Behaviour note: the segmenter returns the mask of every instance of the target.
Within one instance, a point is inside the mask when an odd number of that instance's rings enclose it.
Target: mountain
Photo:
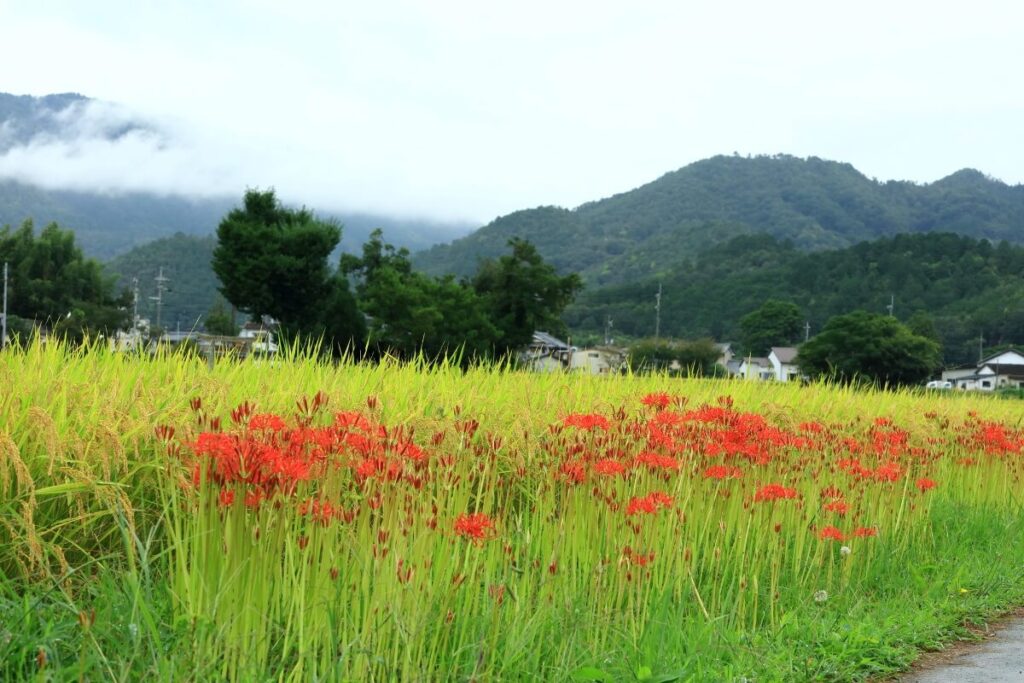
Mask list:
[[[468,236],[415,255],[414,264],[427,273],[469,275],[480,259],[499,257],[511,236],[529,239],[560,271],[579,271],[590,285],[614,284],[656,276],[691,260],[697,254],[741,234],[766,233],[806,250],[840,248],[884,236],[905,233],[948,231],[975,237],[1024,243],[1024,185],[1011,186],[968,169],[927,185],[893,181],[883,183],[866,177],[849,164],[819,159],[780,155],[755,157],[721,156],[693,163],[634,190],[570,209],[547,207],[525,210],[501,217]]]
[[[211,267],[212,254],[217,242],[214,236],[199,236],[177,233],[171,236],[154,240],[116,257],[104,264],[106,271],[118,278],[118,288],[132,289],[134,284],[138,291],[137,306],[138,314],[156,324],[157,312],[154,298],[157,294],[155,279],[161,272],[166,281],[161,303],[160,320],[162,327],[172,330],[176,329],[189,330],[202,325],[202,320],[218,300],[222,300],[218,293],[219,283]],[[245,320],[239,316],[239,324]]]
[[[87,255],[106,260],[149,241],[181,233],[200,236],[213,234],[225,213],[240,202],[245,188],[239,188],[238,196],[203,198],[138,192],[108,193],[45,189],[22,181],[15,177],[0,177],[0,226],[17,226],[30,217],[39,227],[55,221],[63,227],[74,231],[79,245]],[[174,146],[173,136],[155,123],[141,119],[116,106],[73,93],[31,97],[0,93],[0,158],[9,153],[55,142],[68,143],[85,140],[117,140],[130,133],[145,133],[163,145]],[[343,225],[342,250],[358,251],[373,229],[381,228],[389,242],[415,251],[466,234],[475,226],[463,223],[449,223],[353,212],[330,212],[311,207],[321,217],[339,221]]]
[[[905,322],[918,313],[930,318],[943,345],[946,363],[955,364],[977,359],[979,333],[989,345],[1024,343],[1024,247],[947,233],[896,234],[837,250],[803,251],[770,235],[743,235],[713,247],[659,278],[589,289],[566,311],[565,320],[578,338],[584,335],[600,336],[609,317],[616,335],[644,337],[654,334],[656,293],[661,284],[661,330],[662,336],[693,339],[708,336],[719,340],[739,338],[739,320],[771,298],[799,305],[815,334],[829,318],[858,309],[884,313],[892,301],[894,315]]]

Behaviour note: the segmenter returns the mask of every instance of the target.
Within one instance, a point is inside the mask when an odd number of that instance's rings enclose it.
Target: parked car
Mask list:
[[[926,386],[927,389],[939,389],[943,390],[948,389],[953,389],[954,387],[953,382],[948,380],[932,380],[927,383]]]

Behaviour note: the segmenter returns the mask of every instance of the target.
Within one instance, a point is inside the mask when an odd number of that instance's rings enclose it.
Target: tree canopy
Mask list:
[[[488,317],[482,302],[472,288],[451,278],[435,279],[412,270],[408,251],[384,242],[382,233],[378,229],[363,246],[362,256],[342,255],[341,272],[357,280],[356,293],[360,307],[370,318],[370,343],[378,352],[410,357],[421,351],[429,360],[461,352],[466,360],[493,355],[499,333]]]
[[[804,325],[804,318],[798,306],[790,302],[770,299],[756,310],[742,317],[739,322],[740,330],[740,342],[746,355],[767,356],[772,346],[787,346],[800,340]]]
[[[582,279],[574,273],[560,277],[551,265],[545,262],[533,244],[525,240],[514,238],[507,242],[512,252],[497,259],[482,261],[472,282],[475,290],[483,298],[485,306],[500,335],[500,345],[504,351],[523,347],[529,343],[534,331],[541,330],[558,333],[565,329],[560,315],[583,287]]]
[[[32,220],[26,220],[16,231],[6,225],[0,232],[0,263],[7,261],[9,265],[8,310],[12,319],[10,329],[15,333],[26,334],[30,327],[28,321],[48,327],[52,333],[77,341],[82,340],[87,333],[108,334],[129,324],[131,296],[129,292],[115,293],[114,278],[105,274],[98,261],[84,258],[71,231],[61,229],[56,223],[49,224],[36,237]],[[26,322],[22,325],[15,318]]]
[[[351,297],[346,279],[334,277],[327,260],[341,238],[341,226],[331,221],[319,220],[307,209],[293,210],[281,205],[273,191],[248,190],[242,206],[229,212],[217,228],[217,245],[213,253],[212,267],[221,283],[220,291],[228,301],[258,321],[267,315],[277,320],[287,334],[300,334],[311,340],[323,336],[330,330],[334,341],[342,345],[354,341],[358,343],[363,324],[358,314],[347,320],[327,319],[325,303],[329,301],[334,315],[357,310],[345,300]]]
[[[942,365],[938,342],[916,334],[893,317],[864,311],[857,311],[849,314],[835,317],[828,321],[822,332],[799,347],[798,361],[802,371],[812,376],[825,376],[843,381],[864,380],[879,384],[896,385],[908,385],[923,382]]]
[[[716,367],[720,352],[712,340],[706,339],[670,342],[665,340],[644,339],[630,347],[627,362],[631,371],[641,373],[645,372],[672,371],[685,375],[711,376],[725,370]],[[672,368],[673,364],[677,364],[678,370]]]

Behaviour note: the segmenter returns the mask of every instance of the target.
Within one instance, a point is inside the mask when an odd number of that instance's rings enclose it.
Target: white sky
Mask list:
[[[84,138],[81,144],[37,145],[0,156],[0,174],[55,186],[240,195],[246,186],[276,187],[281,198],[323,210],[358,210],[483,222],[513,210],[544,204],[571,206],[636,187],[678,167],[715,154],[784,153],[848,161],[869,176],[930,182],[968,165],[1011,183],[1024,183],[1024,2],[976,0],[972,2],[763,2],[537,2],[377,2],[286,0],[33,2],[0,0],[0,91],[35,95],[72,91],[116,103],[161,123],[167,133],[162,139],[132,137],[114,145]]]

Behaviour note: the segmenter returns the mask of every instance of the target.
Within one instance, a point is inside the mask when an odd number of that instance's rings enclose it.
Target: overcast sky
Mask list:
[[[37,145],[0,157],[0,174],[68,187],[240,195],[246,186],[275,186],[284,199],[326,210],[358,210],[483,222],[513,210],[545,204],[571,206],[636,187],[678,167],[716,154],[783,153],[848,161],[870,177],[930,182],[969,165],[1010,183],[1024,183],[1024,2],[971,2],[621,2],[355,2],[291,0],[32,2],[0,0],[0,91],[39,95],[70,90],[117,104],[160,123],[163,137],[131,137],[114,144],[85,139],[79,145]],[[120,115],[117,110],[99,109],[92,116]]]

